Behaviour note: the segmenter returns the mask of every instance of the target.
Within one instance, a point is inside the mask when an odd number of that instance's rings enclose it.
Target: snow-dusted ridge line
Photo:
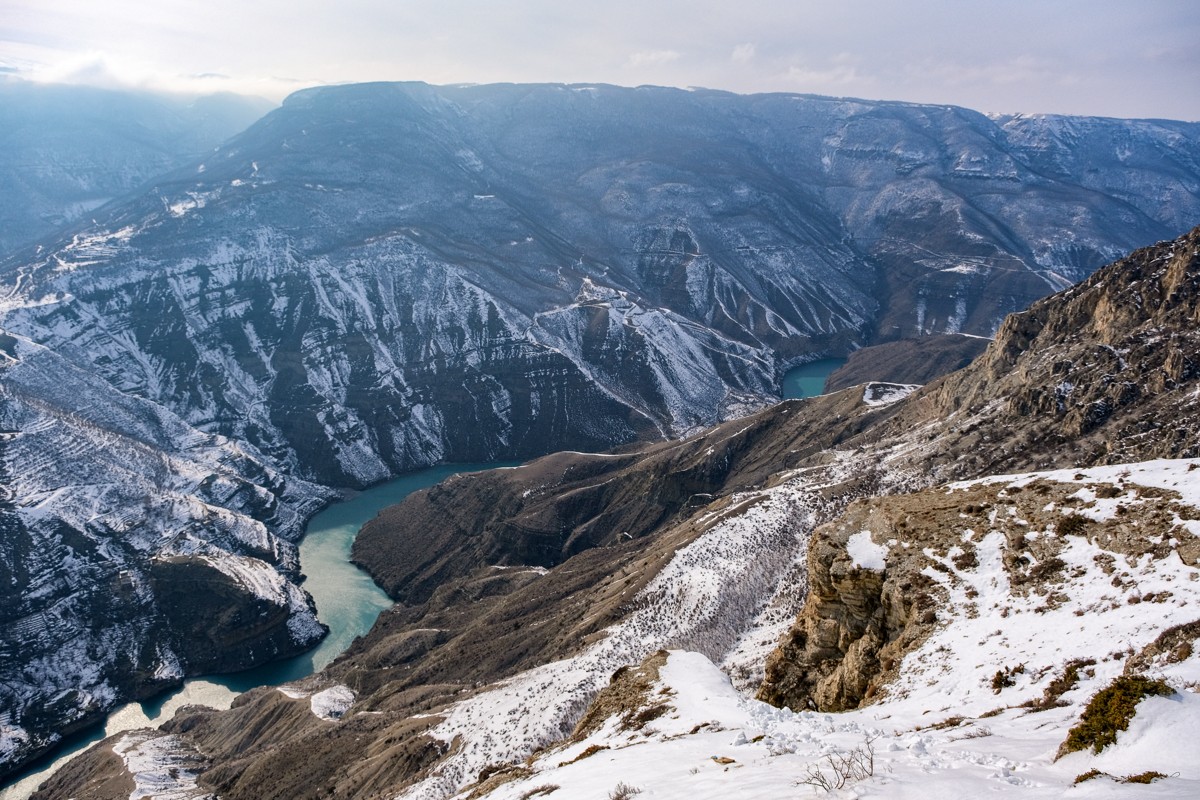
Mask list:
[[[1181,501],[1200,508],[1200,459],[1156,459],[1151,461],[1074,469],[1070,468],[1039,472],[1018,473],[993,476],[947,484],[947,489],[951,491],[981,484],[1005,483],[1015,487],[1024,486],[1039,479],[1068,483],[1105,483],[1118,485],[1127,483],[1170,490],[1179,494]]]
[[[1193,620],[1200,605],[1200,570],[1178,559],[1120,558],[1119,569],[1145,596],[1170,596],[1164,603],[1112,603],[1102,598],[1114,593],[1101,548],[1080,536],[1068,535],[1062,557],[1067,565],[1062,604],[1047,609],[1044,596],[1012,592],[1002,560],[1004,537],[993,531],[962,531],[978,549],[979,564],[961,569],[946,559],[946,571],[929,571],[951,596],[938,613],[942,620],[934,634],[904,660],[899,678],[879,702],[856,711],[828,714],[777,709],[747,697],[700,653],[673,650],[649,699],[668,703],[669,711],[638,730],[625,730],[613,720],[581,741],[550,749],[524,763],[532,775],[519,775],[485,795],[496,800],[516,800],[541,787],[556,786],[554,797],[584,800],[610,793],[620,781],[659,798],[825,796],[808,782],[817,771],[831,772],[827,756],[871,748],[874,774],[855,781],[840,796],[907,799],[995,795],[1023,798],[1142,796],[1192,798],[1200,788],[1200,771],[1193,754],[1200,727],[1200,651],[1176,660],[1159,657],[1152,673],[1178,690],[1174,697],[1143,700],[1128,731],[1099,756],[1083,751],[1056,760],[1057,749],[1089,698],[1123,671],[1126,656],[1150,643],[1164,628]],[[992,483],[1016,489],[1036,481],[1086,485],[1151,486],[1181,491],[1187,502],[1195,501],[1199,458],[987,478],[943,487],[947,493]],[[1097,663],[1081,671],[1079,684],[1061,698],[1067,705],[1033,714],[1020,703],[1036,699],[1069,661],[1092,658]],[[1073,788],[1076,777],[1092,768],[1117,778],[1153,770],[1168,776],[1147,788],[1124,784],[1103,776]],[[1018,666],[1010,688],[994,690],[992,676]],[[401,797],[445,797],[428,784]],[[499,708],[504,687],[476,699]],[[495,752],[497,763],[518,761],[511,748]],[[550,664],[539,673],[546,686],[554,679],[545,669],[567,670]]]
[[[553,743],[568,734],[593,697],[616,668],[636,662],[662,647],[684,647],[701,651],[717,661],[729,656],[730,667],[748,675],[758,671],[764,643],[743,636],[753,620],[776,620],[762,609],[782,590],[781,579],[792,576],[824,503],[818,496],[819,481],[798,476],[786,484],[766,491],[731,497],[729,512],[710,520],[697,520],[707,529],[689,545],[682,547],[632,602],[637,609],[626,620],[609,629],[606,637],[576,657],[530,670],[505,681],[496,688],[455,705],[429,735],[448,743],[461,737],[462,745],[427,778],[399,796],[406,798],[440,799],[449,797],[474,780],[480,769],[491,764],[519,761],[536,748]]]

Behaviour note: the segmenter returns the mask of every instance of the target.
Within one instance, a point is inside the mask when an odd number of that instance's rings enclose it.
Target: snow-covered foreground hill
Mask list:
[[[708,536],[682,551],[644,594],[644,620],[627,622],[579,657],[538,668],[457,706],[433,733],[457,750],[439,772],[401,797],[590,798],[629,796],[676,798],[823,796],[828,781],[836,796],[897,798],[966,797],[1000,792],[1016,797],[1198,796],[1200,767],[1195,758],[1200,726],[1200,654],[1189,641],[1198,631],[1163,633],[1195,621],[1200,603],[1200,460],[1185,459],[1001,477],[918,493],[952,502],[972,491],[987,492],[993,503],[984,526],[962,513],[962,524],[941,532],[941,547],[923,547],[924,572],[937,586],[937,622],[928,636],[902,660],[898,679],[882,688],[879,700],[853,712],[825,713],[774,708],[737,689],[712,660],[730,652],[729,642],[689,640],[693,620],[723,597],[714,587],[737,585],[736,557],[722,557]],[[1173,695],[1143,699],[1128,729],[1098,755],[1089,750],[1055,757],[1089,700],[1123,674],[1141,673],[1170,685]],[[630,652],[660,646],[684,647],[617,673],[570,735],[579,713],[565,714],[585,689],[609,683],[610,651],[623,646]],[[879,541],[865,530],[846,551],[862,570],[886,572],[911,549],[905,540]],[[1050,540],[1057,554],[1017,565],[1011,558],[1018,534],[1028,541]],[[750,564],[760,556],[723,526],[709,535]],[[792,482],[755,509],[801,502],[807,488]],[[1138,554],[1129,547],[1139,536],[1162,547]],[[1150,786],[1123,782],[1149,772],[1162,773]],[[1093,769],[1102,773],[1075,786],[1075,780]],[[749,630],[770,631],[761,616]],[[804,542],[796,539],[790,553],[802,555]],[[752,508],[743,524],[765,514]],[[1056,527],[1080,531],[1056,536]]]

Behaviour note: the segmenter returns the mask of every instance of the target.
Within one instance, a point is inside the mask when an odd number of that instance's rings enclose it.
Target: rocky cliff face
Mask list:
[[[1084,600],[1071,589],[1091,569],[1104,576],[1100,584],[1113,589],[1111,597],[1095,597],[1096,607],[1143,602],[1168,603],[1171,595],[1140,589],[1132,573],[1140,561],[1175,560],[1194,568],[1200,560],[1200,540],[1193,531],[1198,510],[1181,501],[1179,492],[1160,485],[1140,485],[1137,472],[1153,472],[1155,462],[1142,462],[1138,469],[1101,471],[1092,475],[1071,471],[994,479],[860,501],[835,521],[817,530],[809,547],[809,594],[799,620],[770,657],[758,698],[798,710],[842,711],[880,700],[900,675],[903,660],[935,631],[940,617],[980,615],[980,606],[1004,595],[1012,600],[1027,599],[1039,615],[1061,608],[1069,599]],[[1067,553],[1082,541],[1096,550],[1087,566]],[[1015,672],[994,679],[995,694],[1014,683]],[[999,568],[992,574],[980,567],[985,564]]]
[[[0,332],[0,466],[4,489],[0,504],[0,672],[0,763],[7,769],[39,753],[66,733],[95,722],[121,700],[148,696],[200,671],[241,669],[270,657],[299,653],[324,635],[308,599],[293,583],[298,570],[295,544],[305,518],[330,495],[326,490],[281,475],[253,450],[193,428],[160,406],[122,393],[49,350],[22,338]]]
[[[1200,453],[1200,442],[1192,421],[1200,409],[1197,381],[1200,376],[1200,340],[1196,326],[1200,284],[1200,229],[1182,237],[1134,252],[1068,290],[1034,304],[1029,310],[1009,317],[986,352],[967,368],[933,383],[911,399],[896,418],[874,432],[877,437],[895,436],[908,428],[927,425],[935,448],[918,447],[898,459],[916,457],[943,480],[1027,469],[1082,464],[1119,463],[1163,457],[1193,457]]]

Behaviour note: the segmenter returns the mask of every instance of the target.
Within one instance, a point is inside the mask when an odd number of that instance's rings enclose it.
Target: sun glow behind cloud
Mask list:
[[[175,94],[198,95],[227,92],[278,99],[298,89],[320,84],[319,81],[304,81],[275,77],[245,77],[214,72],[187,74],[168,73],[156,65],[98,51],[69,55],[52,63],[26,62],[15,73],[34,82],[84,85],[108,89],[132,89]]]
[[[375,80],[423,80],[435,83],[522,81],[641,83],[719,88],[742,92],[792,91],[964,105],[981,110],[1200,118],[1200,59],[1193,44],[1200,35],[1200,3],[1145,0],[1135,6],[1118,0],[1007,0],[986,5],[955,0],[844,0],[838,4],[808,0],[676,1],[611,0],[603,5],[517,0],[502,5],[480,0],[344,0],[338,5],[310,0],[252,3],[229,0],[163,0],[159,2],[56,0],[0,0],[0,70],[35,80],[187,92],[234,91],[277,99],[298,88],[324,83]]]

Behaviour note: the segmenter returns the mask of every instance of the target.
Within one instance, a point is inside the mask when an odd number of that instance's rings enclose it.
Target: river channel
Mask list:
[[[300,546],[301,571],[307,576],[303,586],[315,599],[319,619],[331,629],[319,646],[299,656],[240,673],[187,679],[179,689],[140,703],[129,703],[110,714],[104,727],[72,738],[68,744],[30,767],[6,788],[0,790],[0,800],[25,800],[66,761],[105,738],[119,732],[144,727],[154,727],[172,717],[178,708],[191,704],[227,709],[238,694],[258,686],[277,685],[303,678],[324,667],[371,628],[380,612],[393,603],[373,582],[368,575],[349,562],[350,548],[359,529],[387,506],[395,504],[414,491],[431,486],[456,473],[511,466],[517,462],[442,465],[408,473],[331,505],[310,519]]]
[[[364,635],[391,601],[373,582],[368,575],[349,562],[350,548],[359,529],[386,507],[396,503],[414,491],[431,486],[456,473],[511,466],[516,462],[441,465],[409,473],[331,505],[310,519],[300,546],[301,570],[307,576],[303,587],[315,598],[319,618],[331,631],[318,647],[299,656],[240,673],[187,679],[179,689],[145,702],[128,704],[111,713],[104,728],[73,738],[68,745],[31,766],[15,783],[0,791],[0,800],[26,800],[40,783],[71,758],[105,738],[119,732],[144,727],[154,727],[172,717],[178,708],[191,704],[227,709],[238,694],[261,685],[278,685],[303,678],[324,667],[347,648],[357,636]],[[787,400],[822,395],[828,375],[845,363],[845,359],[833,358],[810,362],[791,369],[782,377],[782,396]]]
[[[817,396],[823,394],[825,382],[831,373],[846,363],[846,358],[829,358],[806,363],[788,370],[783,377],[781,393],[784,399],[800,399]]]

